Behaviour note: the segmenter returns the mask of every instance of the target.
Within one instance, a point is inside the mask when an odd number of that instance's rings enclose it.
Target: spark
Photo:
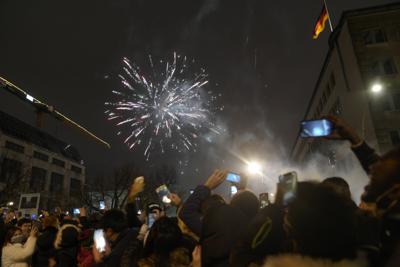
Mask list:
[[[154,61],[151,55],[148,56],[150,69],[148,74],[132,61],[125,57],[122,61],[122,72],[117,76],[120,82],[120,88],[112,90],[114,101],[105,102],[107,109],[105,113],[108,120],[113,121],[118,129],[118,135],[124,136],[124,141],[130,149],[134,149],[143,144],[144,154],[147,160],[152,152],[164,153],[168,148],[179,152],[190,151],[196,151],[199,137],[204,133],[211,131],[219,134],[219,130],[212,121],[213,109],[220,110],[220,108],[215,108],[217,97],[212,95],[211,91],[205,92],[204,88],[209,82],[204,67],[199,71],[192,71],[195,60],[190,61],[174,52],[172,61]]]

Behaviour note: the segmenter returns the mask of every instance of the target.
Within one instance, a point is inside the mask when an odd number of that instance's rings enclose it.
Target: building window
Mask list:
[[[337,115],[343,114],[342,113],[343,109],[341,104],[340,99],[337,99],[334,104],[331,108],[330,110],[330,114]]]
[[[383,70],[384,74],[389,75],[393,74],[397,74],[397,70],[394,62],[393,59],[387,59],[382,62],[383,68]]]
[[[332,72],[330,76],[330,80],[329,83],[331,87],[332,90],[336,85],[336,81],[334,73]]]
[[[81,191],[81,181],[77,179],[73,178],[71,178],[70,183],[70,195],[79,195]]]
[[[400,145],[400,136],[399,131],[391,131],[390,134],[391,141],[394,146]]]
[[[44,190],[45,189],[46,175],[47,173],[45,169],[40,168],[36,167],[32,167],[30,184],[30,188],[35,192],[40,192]]]
[[[386,58],[388,59],[380,60],[376,61],[372,63],[371,68],[371,74],[374,75],[378,76],[379,75],[390,75],[397,74],[397,69],[393,59],[391,58]]]
[[[23,178],[22,175],[22,162],[15,160],[7,158],[4,158],[1,164],[0,177],[0,182],[7,183],[5,184],[15,182]]]
[[[82,172],[82,168],[78,167],[74,165],[71,165],[71,170],[75,172],[76,173],[81,174]]]
[[[324,106],[325,105],[327,101],[327,97],[325,92],[323,92],[322,98],[322,102]]]
[[[49,156],[43,153],[36,151],[34,151],[33,156],[35,158],[43,161],[48,162]]]
[[[10,141],[6,141],[5,147],[16,152],[23,153],[24,153],[24,146],[22,146],[20,145]]]
[[[50,191],[53,193],[61,193],[63,190],[63,182],[64,176],[60,174],[52,172],[54,173],[51,174],[51,178]]]
[[[365,44],[375,44],[382,43],[386,42],[386,38],[383,30],[378,28],[376,29],[372,29],[365,32],[364,36],[364,40]]]
[[[65,162],[61,160],[54,158],[53,159],[52,163],[55,165],[62,167],[65,167]]]

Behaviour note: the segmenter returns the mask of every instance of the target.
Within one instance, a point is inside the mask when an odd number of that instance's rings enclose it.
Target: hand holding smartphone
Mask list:
[[[279,185],[282,195],[282,199],[283,205],[287,205],[296,195],[297,189],[297,181],[298,181],[296,172],[290,172],[279,176]]]
[[[168,204],[172,203],[171,202],[170,195],[171,194],[167,186],[165,184],[163,185],[162,185],[156,189],[156,193],[160,196],[159,197],[163,203]]]

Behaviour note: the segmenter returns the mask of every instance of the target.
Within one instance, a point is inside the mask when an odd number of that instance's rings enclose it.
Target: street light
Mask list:
[[[7,205],[8,206],[13,206],[14,204],[14,202],[10,201],[12,202],[8,202]]]
[[[262,168],[261,168],[260,164],[259,164],[256,162],[249,162],[247,167],[249,172],[253,174],[261,173]]]
[[[371,92],[375,94],[379,94],[383,89],[383,88],[382,84],[378,83],[374,83],[376,84],[373,84],[371,88]]]

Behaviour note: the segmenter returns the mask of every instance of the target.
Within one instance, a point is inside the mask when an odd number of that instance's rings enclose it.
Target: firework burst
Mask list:
[[[161,60],[154,64],[150,55],[149,58],[150,74],[146,74],[135,64],[125,57],[123,61],[122,73],[118,75],[121,85],[119,89],[112,91],[115,98],[115,102],[105,102],[107,108],[105,112],[109,120],[114,122],[119,129],[118,134],[124,136],[124,142],[132,149],[138,146],[142,146],[147,160],[152,152],[164,152],[169,149],[180,152],[192,150],[196,150],[197,140],[201,134],[210,131],[220,133],[210,118],[216,98],[211,91],[205,92],[204,87],[208,82],[206,73],[203,68],[198,72],[191,72],[194,62],[174,53],[172,62],[165,62]]]

